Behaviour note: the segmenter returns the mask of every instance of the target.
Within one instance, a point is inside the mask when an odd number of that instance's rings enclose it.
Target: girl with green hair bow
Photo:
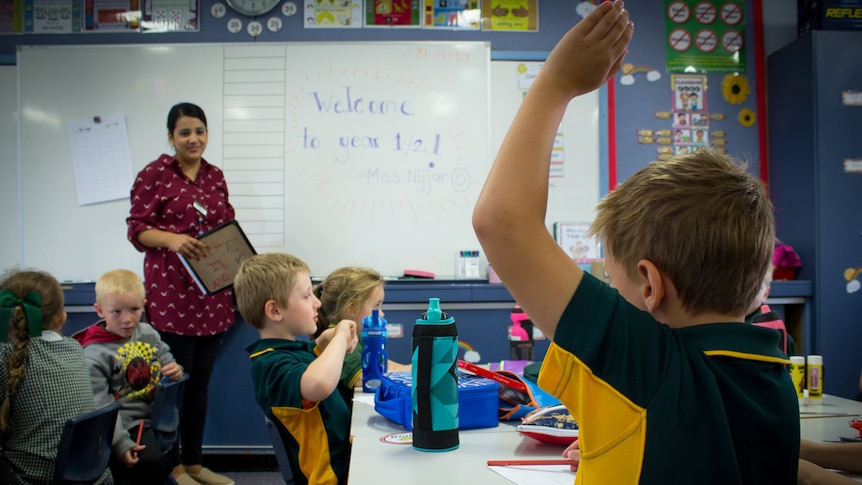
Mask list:
[[[94,397],[82,349],[76,340],[62,336],[59,332],[66,319],[63,292],[57,280],[48,273],[37,271],[13,271],[3,277],[0,283],[0,389],[0,428],[3,432],[3,452],[0,456],[0,483],[19,485],[52,482],[58,444],[66,421],[94,409]],[[106,469],[94,485],[113,483],[110,471]]]

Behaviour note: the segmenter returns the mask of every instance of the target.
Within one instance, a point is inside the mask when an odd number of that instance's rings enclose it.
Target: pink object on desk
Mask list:
[[[408,277],[422,278],[433,279],[436,275],[432,272],[414,269],[404,269],[404,277]]]
[[[501,360],[503,361],[491,362],[487,364],[488,369],[492,371],[500,370],[504,370],[523,375],[525,367],[534,362],[531,360]]]
[[[501,284],[502,282],[494,270],[492,266],[488,265],[488,282],[492,284]]]

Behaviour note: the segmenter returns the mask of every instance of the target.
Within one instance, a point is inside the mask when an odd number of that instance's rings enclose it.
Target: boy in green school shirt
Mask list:
[[[572,98],[594,90],[613,77],[621,66],[634,30],[621,0],[602,3],[562,38],[547,59],[521,105],[488,176],[473,213],[473,226],[489,261],[507,288],[543,333],[553,339],[542,366],[538,385],[560,399],[580,425],[577,483],[652,484],[795,484],[800,431],[797,398],[774,330],[743,324],[745,311],[754,298],[773,255],[774,217],[762,183],[727,157],[706,149],[649,164],[616,188],[599,205],[591,231],[604,242],[609,285],[584,272],[558,247],[545,226],[550,153],[560,120]]]
[[[285,445],[296,485],[345,485],[350,455],[349,431],[350,409],[336,390],[346,353],[352,352],[357,342],[355,321],[342,320],[335,327],[322,333],[314,343],[296,339],[311,335],[317,330],[317,310],[321,303],[313,293],[308,266],[297,258],[287,254],[270,253],[253,256],[243,262],[233,283],[239,310],[246,322],[259,330],[260,338],[246,347],[251,359],[251,374],[257,401],[267,417],[275,423]]]

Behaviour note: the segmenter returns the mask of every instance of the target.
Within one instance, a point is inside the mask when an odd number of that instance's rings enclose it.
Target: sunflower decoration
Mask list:
[[[750,93],[750,86],[746,77],[738,74],[727,74],[722,81],[722,92],[723,96],[728,103],[736,105],[741,104],[745,101]]]
[[[740,123],[743,127],[750,127],[754,125],[756,121],[756,113],[750,109],[746,108],[739,111],[738,119]]]

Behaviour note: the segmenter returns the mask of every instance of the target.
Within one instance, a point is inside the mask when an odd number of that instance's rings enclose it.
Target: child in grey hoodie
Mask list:
[[[93,388],[96,408],[118,401],[120,408],[112,443],[112,456],[109,464],[116,484],[147,484],[164,483],[179,462],[176,453],[167,456],[163,453],[150,426],[151,406],[159,380],[164,377],[174,380],[182,379],[183,372],[156,330],[146,323],[140,322],[145,302],[144,286],[139,276],[131,271],[119,269],[107,272],[99,278],[95,286],[96,296],[95,310],[102,320],[72,335],[83,347]],[[141,441],[137,442],[141,426]]]

